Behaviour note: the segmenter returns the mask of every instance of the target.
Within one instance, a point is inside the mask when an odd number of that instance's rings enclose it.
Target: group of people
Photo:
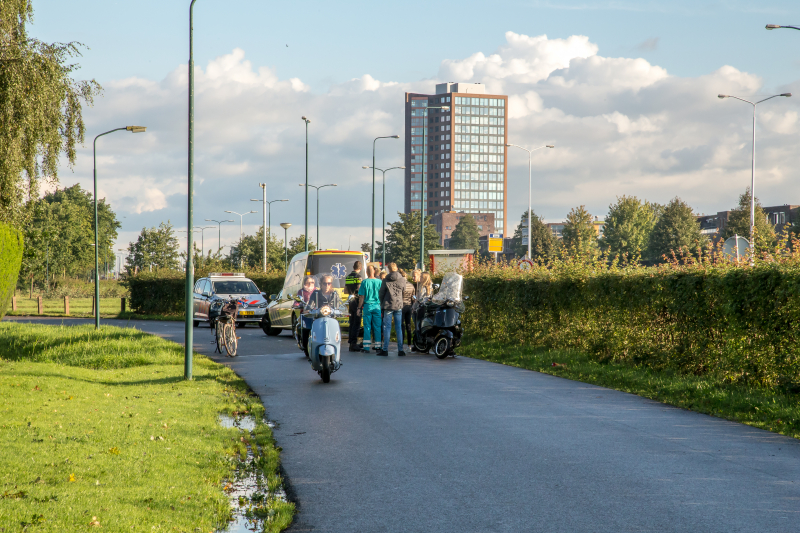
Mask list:
[[[362,280],[361,271],[363,264],[357,260],[353,266],[353,270],[346,278],[345,292],[349,295],[358,296],[350,300],[349,313],[350,317],[349,338],[349,350],[369,353],[371,349],[376,349],[376,355],[387,357],[393,320],[394,324],[399,356],[405,356],[404,341],[408,343],[411,351],[417,351],[413,346],[412,327],[411,320],[414,303],[432,295],[432,282],[429,273],[414,269],[411,283],[407,278],[407,274],[394,263],[387,264],[388,271],[384,272],[375,264],[367,264],[366,269],[366,278]],[[358,344],[358,338],[363,320],[363,344]]]

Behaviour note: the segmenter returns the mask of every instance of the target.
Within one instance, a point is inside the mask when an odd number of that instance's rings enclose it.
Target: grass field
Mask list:
[[[465,340],[458,353],[466,356],[537,371],[631,393],[672,405],[742,423],[796,438],[800,438],[800,394],[787,391],[740,385],[725,384],[711,375],[697,376],[611,363],[600,363],[579,352],[564,350],[551,350],[526,346],[507,346],[494,341],[471,338]]]
[[[97,332],[92,326],[68,327],[0,323],[0,531],[212,531],[225,526],[232,512],[224,487],[244,464],[248,446],[254,451],[254,461],[275,488],[281,483],[277,472],[279,457],[269,427],[263,423],[264,407],[232,371],[196,353],[193,381],[183,381],[182,347],[136,330],[104,326]],[[281,531],[291,522],[294,506],[272,495],[260,496],[255,509],[267,518],[266,531]],[[259,424],[251,433],[219,425],[219,413],[254,415]]]

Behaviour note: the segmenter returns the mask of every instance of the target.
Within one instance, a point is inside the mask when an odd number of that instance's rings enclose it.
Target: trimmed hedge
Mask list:
[[[676,267],[616,269],[594,265],[568,265],[543,267],[526,274],[509,268],[483,268],[465,276],[465,293],[470,296],[463,319],[467,334],[508,343],[520,343],[551,348],[573,348],[586,352],[600,361],[617,361],[657,368],[670,368],[693,374],[715,373],[725,382],[748,382],[767,386],[800,384],[800,281],[800,266],[795,262],[782,264],[763,262],[752,268],[727,265],[693,265]]]
[[[132,311],[142,314],[163,314],[167,315],[184,314],[185,308],[185,273],[178,271],[164,270],[149,272],[142,272],[123,281],[130,291],[130,307]],[[283,272],[272,272],[254,271],[245,273],[245,276],[254,281],[259,289],[268,295],[279,292],[282,288],[285,276]],[[207,275],[207,272],[197,272],[194,281]]]
[[[23,236],[21,232],[4,223],[0,223],[0,321],[4,317],[15,291],[18,277],[21,266],[24,244]]]

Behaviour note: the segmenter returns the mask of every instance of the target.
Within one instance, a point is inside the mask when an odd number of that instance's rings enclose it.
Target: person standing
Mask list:
[[[407,281],[403,293],[402,321],[404,333],[404,341],[411,347],[413,341],[411,323],[411,311],[415,294],[415,289],[414,284]],[[402,277],[407,280],[405,271],[399,268],[399,272]]]
[[[433,284],[429,273],[418,270],[414,270],[414,279],[416,283],[416,291],[414,309],[412,309],[412,313],[415,323],[422,320],[424,316],[424,300],[429,298],[432,296]],[[415,346],[412,345],[411,351],[416,352],[418,351]]]
[[[367,267],[367,274],[368,278],[362,281],[359,290],[359,305],[358,312],[363,318],[364,331],[362,352],[368,353],[373,343],[374,337],[374,345],[379,349],[381,340],[380,309],[380,295],[381,281],[375,277],[376,269],[371,265]]]
[[[405,356],[403,349],[402,315],[403,301],[403,295],[406,283],[406,279],[399,274],[397,265],[394,263],[389,263],[389,274],[385,276],[381,286],[379,294],[382,308],[384,312],[383,321],[383,348],[378,351],[377,355],[387,357],[391,332],[392,319],[394,319],[398,350],[398,356]]]
[[[362,280],[362,265],[361,261],[356,261],[353,266],[353,271],[349,273],[345,280],[345,294],[352,297],[349,302],[348,308],[349,314],[349,330],[348,334],[349,340],[349,351],[354,352],[360,350],[358,341],[359,331],[361,327],[361,318],[358,314],[359,302],[359,291]]]

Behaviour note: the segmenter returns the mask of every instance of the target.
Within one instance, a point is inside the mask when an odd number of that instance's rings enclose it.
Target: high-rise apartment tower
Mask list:
[[[495,231],[505,233],[505,222],[507,218],[507,173],[505,161],[505,146],[507,142],[507,96],[485,94],[485,85],[472,83],[437,83],[435,95],[405,93],[405,181],[405,213],[425,208],[426,215],[434,215],[445,212],[482,213],[494,213]],[[425,198],[422,198],[422,171],[426,177]],[[427,149],[423,148],[423,128],[427,128],[425,142]],[[447,105],[450,110],[432,109]]]

